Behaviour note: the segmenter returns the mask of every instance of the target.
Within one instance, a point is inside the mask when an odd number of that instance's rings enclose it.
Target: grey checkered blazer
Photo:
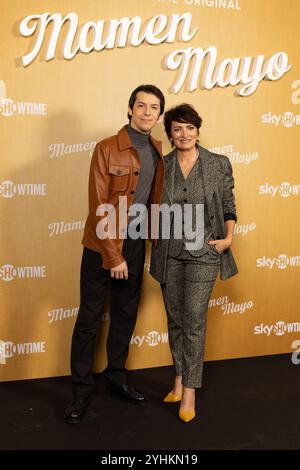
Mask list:
[[[214,239],[221,239],[225,237],[225,226],[224,222],[229,219],[236,219],[236,213],[235,200],[233,192],[234,184],[234,179],[232,175],[232,167],[228,157],[212,153],[199,145],[200,156],[202,164],[204,187],[207,206],[212,228]],[[167,239],[159,239],[156,247],[152,246],[150,269],[151,274],[159,283],[164,284],[169,243]],[[175,168],[176,148],[164,158],[165,170],[164,190],[163,194],[162,203],[173,204],[173,195]],[[221,256],[220,279],[225,280],[237,274],[238,270],[234,259],[231,250],[227,249]]]

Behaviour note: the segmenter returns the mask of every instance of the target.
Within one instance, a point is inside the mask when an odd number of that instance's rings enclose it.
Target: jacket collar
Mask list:
[[[131,148],[133,148],[133,145],[127,130],[126,125],[119,130],[117,134],[118,144],[120,151],[125,150]],[[153,146],[156,150],[160,156],[162,158],[163,158],[162,153],[162,143],[154,138],[150,135],[150,141]]]
[[[122,151],[133,147],[133,145],[126,128],[126,125],[125,125],[118,131],[117,136],[119,149]]]

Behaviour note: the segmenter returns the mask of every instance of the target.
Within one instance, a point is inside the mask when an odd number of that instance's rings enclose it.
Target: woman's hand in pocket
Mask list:
[[[223,239],[213,240],[210,240],[207,242],[209,245],[213,245],[216,251],[220,254],[227,250],[231,245],[232,241],[231,239],[227,238]]]

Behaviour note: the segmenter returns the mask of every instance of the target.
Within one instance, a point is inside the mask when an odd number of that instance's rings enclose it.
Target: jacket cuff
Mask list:
[[[104,259],[102,255],[103,263],[103,268],[107,270],[111,269],[119,265],[123,262],[125,261],[122,255],[120,255],[120,256],[112,258]]]
[[[226,222],[228,220],[234,220],[235,222],[237,221],[237,217],[236,214],[228,212],[229,213],[224,214],[224,222]]]

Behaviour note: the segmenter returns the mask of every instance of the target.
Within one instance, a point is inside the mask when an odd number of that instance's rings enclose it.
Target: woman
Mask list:
[[[181,401],[179,416],[185,423],[195,418],[195,388],[200,388],[202,384],[202,376],[206,322],[208,304],[219,270],[221,279],[227,279],[238,272],[235,262],[229,247],[232,242],[234,226],[237,218],[233,192],[234,183],[231,164],[227,157],[211,153],[198,144],[199,132],[202,120],[192,105],[182,104],[166,112],[164,120],[165,130],[174,150],[164,158],[165,170],[164,192],[162,203],[170,206],[176,204],[181,207],[183,214],[182,221],[175,220],[175,212],[171,213],[171,224],[170,236],[162,235],[165,230],[161,211],[160,228],[160,237],[156,246],[152,250],[150,273],[160,282],[167,314],[170,345],[176,372],[174,387],[165,398],[164,402],[174,402]],[[203,204],[204,210],[204,220],[197,236],[201,241],[200,245],[186,235],[190,229],[194,230],[197,215],[196,204]],[[188,212],[186,204],[191,204],[193,209],[192,218],[187,217]],[[178,238],[178,226],[182,222],[182,237]],[[176,228],[177,236],[173,236]]]

